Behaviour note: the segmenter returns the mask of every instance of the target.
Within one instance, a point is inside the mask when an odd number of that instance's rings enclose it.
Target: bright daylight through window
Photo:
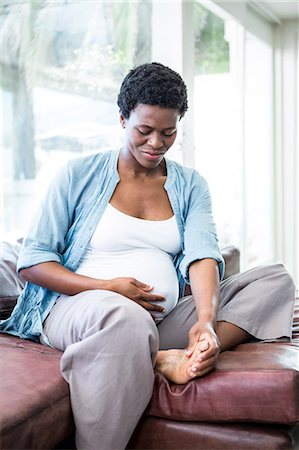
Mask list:
[[[148,0],[111,2],[57,2],[33,1],[10,3],[0,8],[2,49],[0,56],[2,70],[1,85],[3,117],[2,154],[2,231],[21,237],[24,233],[42,195],[54,175],[67,160],[88,153],[120,147],[122,137],[116,102],[119,83],[132,66],[155,60],[165,63],[164,57],[169,56],[173,64],[180,60],[179,43],[184,42],[182,30],[169,28],[165,20],[171,10],[179,25],[183,8],[193,9],[193,41],[191,53],[184,46],[183,55],[189,55],[188,66],[195,66],[190,94],[194,106],[188,112],[182,122],[189,124],[193,121],[195,126],[186,134],[180,132],[176,144],[170,155],[181,162],[188,152],[192,152],[193,128],[194,132],[194,165],[207,180],[211,190],[215,220],[221,246],[232,243],[241,249],[242,269],[274,260],[273,168],[273,49],[271,45],[221,9],[207,9],[212,3],[196,1],[190,4],[170,2],[166,9],[165,4]],[[177,65],[184,71],[185,63]]]
[[[121,138],[116,101],[119,84],[123,77],[132,66],[148,61],[151,56],[151,29],[150,25],[151,1],[121,2],[54,2],[47,0],[9,3],[1,8],[1,38],[2,46],[0,59],[2,68],[1,89],[3,116],[3,142],[2,187],[4,193],[2,201],[2,228],[5,233],[14,232],[19,237],[25,232],[42,193],[57,170],[69,159],[88,153],[119,147]]]
[[[272,204],[271,193],[272,173],[272,50],[269,45],[247,31],[232,17],[223,18],[208,10],[197,1],[194,5],[194,31],[195,51],[194,96],[195,154],[196,167],[208,181],[211,189],[215,219],[221,244],[233,244],[241,249],[243,268],[270,261],[273,257],[272,234]]]

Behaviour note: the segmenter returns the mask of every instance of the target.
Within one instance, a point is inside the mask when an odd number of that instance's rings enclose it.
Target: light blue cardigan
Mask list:
[[[23,243],[18,262],[18,270],[49,261],[56,261],[72,271],[76,271],[85,252],[90,239],[114,191],[119,180],[117,169],[119,150],[112,150],[101,153],[74,159],[65,167],[53,181],[30,227],[28,234]],[[207,183],[194,169],[187,168],[173,161],[166,159],[167,179],[164,187],[168,194],[170,202],[176,218],[181,238],[182,250],[174,259],[180,285],[180,297],[183,292],[185,282],[189,283],[188,268],[193,261],[205,258],[213,258],[218,262],[221,279],[224,272],[224,261],[219,250],[215,227],[212,216],[210,195]],[[37,340],[42,333],[42,324],[60,294],[28,282],[20,296],[11,316],[0,323],[0,330],[25,338]]]

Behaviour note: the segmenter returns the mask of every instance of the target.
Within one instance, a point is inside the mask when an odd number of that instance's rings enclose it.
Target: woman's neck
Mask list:
[[[153,168],[148,168],[141,165],[134,157],[129,150],[124,147],[119,151],[118,168],[118,172],[121,178],[123,176],[138,179],[136,178],[142,179],[148,177],[152,177],[150,178],[157,177],[166,176],[166,163],[164,158],[158,166]]]

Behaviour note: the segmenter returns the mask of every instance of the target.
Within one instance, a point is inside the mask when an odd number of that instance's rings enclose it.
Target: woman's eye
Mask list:
[[[170,132],[166,132],[162,133],[165,135],[163,136],[170,137],[177,131],[175,130],[174,130]]]
[[[151,132],[149,131],[143,131],[139,129],[137,129],[140,134],[143,135],[147,135]]]
[[[168,132],[170,131],[164,132],[162,130],[161,134],[166,137],[170,137],[177,131],[175,130],[171,130],[173,131]],[[142,130],[137,128],[138,132],[142,135],[148,135],[153,131],[151,130],[144,131]]]

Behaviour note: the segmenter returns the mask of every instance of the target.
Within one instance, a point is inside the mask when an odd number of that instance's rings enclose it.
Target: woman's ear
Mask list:
[[[122,114],[120,113],[119,119],[120,117],[120,123],[123,129],[124,127],[125,129],[126,121],[126,120]]]

